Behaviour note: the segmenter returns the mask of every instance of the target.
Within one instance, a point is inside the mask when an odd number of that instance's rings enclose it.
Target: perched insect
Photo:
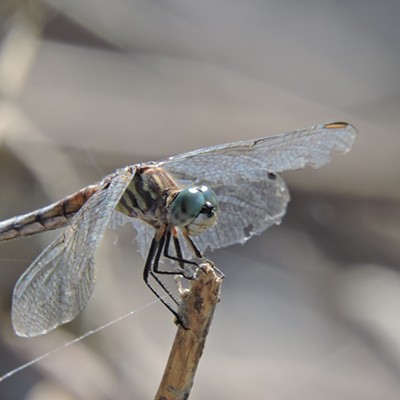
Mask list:
[[[34,336],[43,334],[73,319],[86,305],[95,285],[94,254],[115,211],[133,219],[138,235],[137,239],[143,255],[145,247],[148,251],[143,277],[148,286],[179,319],[177,308],[179,301],[172,296],[160,279],[159,274],[178,274],[190,278],[186,268],[188,264],[197,265],[207,247],[211,250],[237,243],[243,243],[253,235],[259,234],[273,224],[279,224],[286,211],[289,195],[286,185],[276,173],[302,168],[308,165],[317,168],[329,162],[332,149],[347,153],[356,135],[355,127],[343,122],[336,122],[255,140],[240,141],[201,149],[175,156],[163,161],[132,165],[117,170],[98,183],[87,187],[51,205],[25,215],[15,217],[0,223],[0,242],[62,227],[64,231],[45,249],[19,279],[13,292],[12,319],[14,330],[19,336]],[[159,264],[161,256],[176,261],[176,266],[169,270],[161,270]],[[160,290],[165,292],[172,300],[173,305],[160,295]],[[149,230],[153,234],[149,240]]]

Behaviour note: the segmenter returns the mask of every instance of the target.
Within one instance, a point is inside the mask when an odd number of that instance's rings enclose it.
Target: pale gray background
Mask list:
[[[293,197],[283,224],[248,242],[212,253],[211,257],[226,274],[222,295],[190,399],[357,400],[392,400],[400,398],[400,319],[399,232],[400,12],[400,1],[277,1],[221,1],[49,0],[45,2],[3,0],[1,5],[0,116],[0,219],[38,208],[71,193],[123,165],[162,157],[213,144],[256,137],[343,119],[356,125],[360,133],[352,151],[344,156],[336,156],[331,164],[318,171],[309,170],[285,174]],[[169,313],[158,303],[128,319],[0,384],[0,399],[151,399],[156,392],[175,332]],[[86,311],[76,321],[39,339],[15,339],[10,326],[10,293],[19,275],[50,241],[53,233],[0,245],[0,374],[124,313],[147,304],[154,299],[141,280],[143,262],[132,243],[133,231],[128,226],[117,232],[119,239],[115,246],[115,233],[108,231],[97,253],[98,284]]]

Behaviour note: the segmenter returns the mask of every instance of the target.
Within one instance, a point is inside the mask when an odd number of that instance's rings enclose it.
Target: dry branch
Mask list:
[[[202,353],[213,316],[216,305],[219,300],[219,296],[222,278],[218,272],[209,264],[203,264],[196,277],[191,283],[191,287],[182,300],[182,305],[181,312],[186,322],[188,329],[179,326],[170,354],[161,384],[155,398],[157,400],[181,400],[188,399],[193,383],[195,373]]]

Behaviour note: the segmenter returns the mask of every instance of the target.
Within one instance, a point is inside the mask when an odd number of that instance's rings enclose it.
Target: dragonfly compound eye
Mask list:
[[[170,208],[170,215],[172,223],[177,226],[186,227],[189,234],[194,235],[198,234],[215,224],[216,220],[216,214],[218,210],[218,201],[216,195],[212,190],[205,186],[197,187],[186,188],[180,191],[173,201]]]

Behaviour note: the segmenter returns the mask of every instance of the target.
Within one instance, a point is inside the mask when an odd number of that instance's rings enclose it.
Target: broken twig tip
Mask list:
[[[179,312],[182,320],[173,344],[163,378],[156,396],[157,400],[173,400],[187,399],[189,395],[200,358],[203,352],[207,335],[210,327],[216,306],[219,301],[220,290],[223,276],[212,264],[207,262],[201,265],[194,279],[191,281],[190,290],[184,291],[181,306]]]

